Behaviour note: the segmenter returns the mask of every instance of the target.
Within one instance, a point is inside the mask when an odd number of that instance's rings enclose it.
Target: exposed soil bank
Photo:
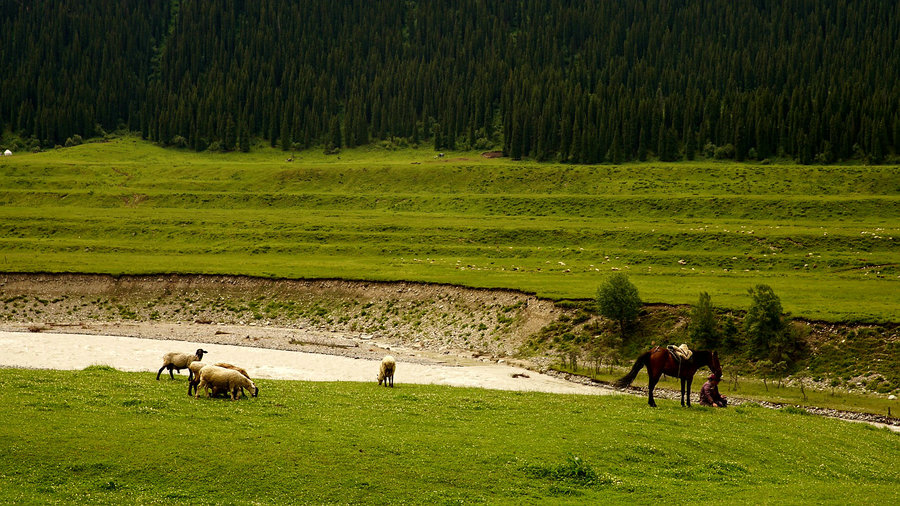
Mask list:
[[[440,285],[322,280],[283,280],[230,276],[122,276],[66,274],[1,274],[0,281],[3,309],[0,315],[0,329],[21,330],[23,326],[36,330],[70,327],[83,332],[150,337],[141,329],[147,324],[170,324],[162,338],[195,339],[209,328],[198,331],[192,324],[217,326],[216,343],[233,344],[241,336],[240,344],[297,351],[339,354],[348,353],[332,338],[334,333],[368,337],[393,345],[496,362],[516,355],[527,338],[555,320],[564,312],[552,302],[512,291],[470,289]],[[256,330],[252,333],[237,329],[246,327],[290,329],[303,332],[304,338],[295,338],[287,332]],[[551,359],[538,356],[532,366],[545,367]],[[117,331],[99,330],[110,325],[118,327]]]

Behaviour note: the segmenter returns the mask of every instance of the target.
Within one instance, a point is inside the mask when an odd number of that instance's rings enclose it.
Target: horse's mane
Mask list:
[[[694,350],[692,358],[694,362],[700,365],[708,365],[711,361],[712,351],[708,350]]]

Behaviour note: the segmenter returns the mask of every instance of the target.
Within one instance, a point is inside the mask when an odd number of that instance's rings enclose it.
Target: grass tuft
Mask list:
[[[83,371],[88,372],[101,372],[99,373],[108,372],[118,372],[118,370],[111,366],[103,364],[94,364],[96,365],[91,365],[83,369]]]

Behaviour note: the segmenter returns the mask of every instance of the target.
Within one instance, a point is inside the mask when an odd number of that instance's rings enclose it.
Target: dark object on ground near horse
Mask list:
[[[656,407],[653,395],[654,389],[662,374],[679,378],[681,382],[681,405],[690,407],[690,392],[694,374],[700,368],[705,366],[709,368],[718,379],[723,375],[716,351],[704,350],[694,351],[690,360],[677,360],[666,348],[657,347],[638,357],[634,365],[629,373],[614,383],[615,388],[624,388],[630,385],[642,368],[646,365],[649,377],[649,395],[648,404],[652,407]]]

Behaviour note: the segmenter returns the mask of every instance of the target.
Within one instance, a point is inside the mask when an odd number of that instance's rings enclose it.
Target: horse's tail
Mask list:
[[[648,351],[638,357],[630,372],[623,377],[614,382],[613,385],[616,388],[626,388],[632,383],[642,368],[648,365],[651,352]]]

